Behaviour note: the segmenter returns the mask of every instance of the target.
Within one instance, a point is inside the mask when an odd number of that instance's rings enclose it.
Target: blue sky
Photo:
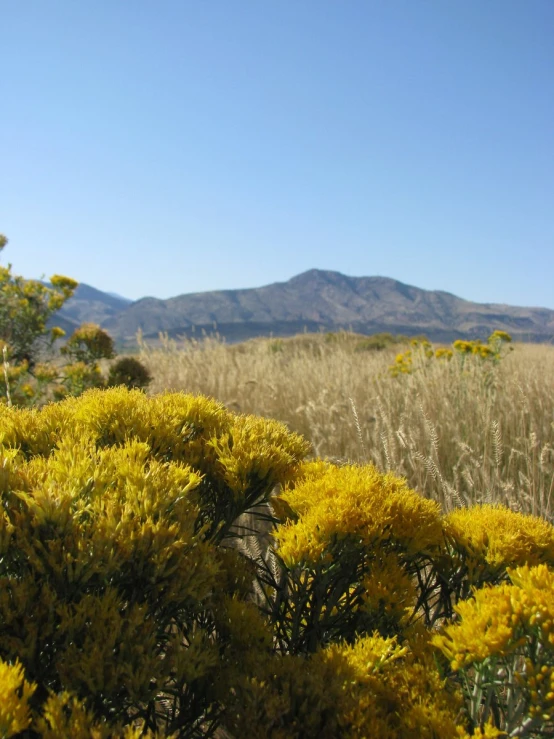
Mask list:
[[[554,4],[553,0],[97,0],[0,0],[1,61],[0,68],[0,228],[11,240],[2,257],[26,277],[63,273],[101,289],[134,298],[151,295],[163,298],[188,292],[256,286],[284,280],[313,267],[357,275],[384,275],[427,289],[442,289],[475,301],[554,307]]]

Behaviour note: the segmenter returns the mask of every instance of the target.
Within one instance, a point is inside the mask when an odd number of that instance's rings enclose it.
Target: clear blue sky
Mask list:
[[[385,275],[423,288],[447,290],[470,300],[554,307],[554,0],[43,0],[0,0],[0,230],[11,239],[2,261],[12,261],[14,272],[29,277],[63,273],[101,289],[136,299],[146,295],[162,297],[207,290],[257,286],[283,280],[314,267],[356,276]]]

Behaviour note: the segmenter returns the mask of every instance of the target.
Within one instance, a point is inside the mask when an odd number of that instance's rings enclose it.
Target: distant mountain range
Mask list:
[[[133,301],[112,293],[107,293],[96,289],[84,283],[80,283],[73,296],[54,317],[53,323],[63,328],[69,334],[82,323],[91,322],[103,326],[107,320],[116,316],[133,303]]]
[[[485,338],[495,329],[506,330],[518,341],[554,342],[554,310],[469,302],[446,292],[423,290],[385,277],[349,277],[337,272],[312,269],[287,281],[257,288],[185,294],[165,300],[148,297],[133,302],[114,294],[105,293],[81,283],[74,296],[56,316],[56,323],[69,330],[85,321],[99,323],[121,344],[133,343],[139,328],[146,339],[156,339],[162,331],[174,338],[180,336],[199,336],[216,331],[230,343],[258,336],[287,336],[306,331],[336,331],[342,329],[367,334],[386,332],[410,335],[424,334],[434,341],[449,342],[457,338]]]

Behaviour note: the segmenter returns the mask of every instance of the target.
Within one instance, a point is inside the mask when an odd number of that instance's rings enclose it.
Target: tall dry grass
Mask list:
[[[328,336],[303,335],[289,339],[255,340],[238,345],[227,345],[216,338],[178,343],[166,340],[155,349],[142,344],[141,359],[155,378],[149,391],[179,390],[210,395],[226,404],[232,410],[277,418],[312,441],[314,454],[338,461],[373,462],[382,470],[390,470],[405,477],[413,488],[440,502],[445,510],[477,502],[496,502],[552,519],[554,486],[554,346],[517,345],[496,365],[476,357],[455,357],[450,362],[414,355],[414,373],[392,378],[387,368],[394,361],[395,349],[376,352],[358,351],[359,337],[347,334]]]

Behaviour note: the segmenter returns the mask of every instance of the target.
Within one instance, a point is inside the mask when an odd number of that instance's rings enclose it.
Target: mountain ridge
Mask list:
[[[145,338],[156,339],[161,332],[176,337],[216,331],[229,342],[263,335],[285,336],[304,330],[354,330],[360,333],[388,332],[410,334],[425,334],[433,341],[450,341],[456,338],[484,338],[495,329],[506,330],[519,340],[550,342],[554,340],[554,311],[546,308],[522,307],[491,303],[474,303],[442,290],[424,290],[388,277],[351,277],[335,271],[311,269],[283,282],[275,282],[261,287],[210,291],[178,295],[168,299],[145,297],[131,303],[83,284],[58,315],[78,322],[89,320],[99,323],[118,341],[129,342],[134,340],[139,329]]]

